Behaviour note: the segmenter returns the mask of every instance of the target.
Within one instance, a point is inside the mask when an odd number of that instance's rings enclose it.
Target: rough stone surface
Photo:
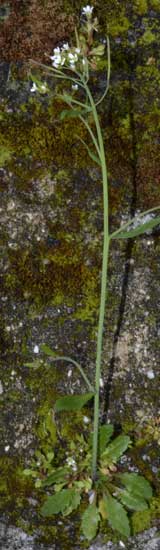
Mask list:
[[[144,550],[159,550],[160,546],[160,538],[157,533],[157,530],[153,528],[137,536],[131,538],[125,543],[121,541],[118,542],[120,543],[114,544],[111,542],[104,544],[100,542],[96,542],[92,544],[89,548],[89,550]]]
[[[37,535],[31,536],[27,535],[24,531],[16,527],[8,526],[2,522],[0,524],[0,548],[3,550],[56,550],[56,544],[49,545],[36,542]],[[125,543],[120,540],[117,544],[110,542],[103,544],[97,537],[97,541],[90,545],[88,550],[155,550],[159,550],[160,546],[160,538],[158,532],[156,528],[153,528],[137,536],[131,538]],[[78,547],[75,548],[78,550]]]

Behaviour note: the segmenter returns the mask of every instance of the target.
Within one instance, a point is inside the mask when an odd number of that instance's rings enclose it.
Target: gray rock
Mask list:
[[[0,521],[0,548],[3,550],[56,550],[55,544],[49,545],[37,542],[36,541],[38,534],[31,536],[26,533],[21,529],[13,526],[8,526],[4,523]],[[157,527],[148,530],[136,536],[129,538],[125,543],[120,540],[119,542],[115,544],[109,541],[108,543],[104,544],[100,537],[97,537],[96,541],[90,545],[88,550],[122,550],[120,549],[129,550],[160,550],[160,538]],[[74,548],[74,542],[72,548]]]
[[[133,537],[130,537],[125,543],[121,541],[115,544],[111,542],[104,544],[97,538],[97,541],[90,546],[88,550],[118,550],[122,549],[127,550],[159,550],[160,548],[160,536],[159,536],[157,528],[152,528],[148,530]]]

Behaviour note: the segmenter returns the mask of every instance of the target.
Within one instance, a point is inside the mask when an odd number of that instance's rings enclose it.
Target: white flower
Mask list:
[[[88,5],[82,9],[82,15],[90,16],[91,15],[94,8],[93,7],[93,6]]]
[[[78,90],[78,84],[73,84],[72,87],[73,90]]]
[[[70,64],[76,64],[74,63],[78,61],[78,56],[75,52],[75,54],[69,53],[68,56]]]
[[[66,460],[66,461],[69,467],[70,465],[73,471],[77,471],[77,467],[75,459],[71,457],[68,457]]]
[[[32,92],[36,92],[38,90],[37,86],[35,82],[33,82],[33,84],[30,90]]]
[[[55,55],[60,54],[60,49],[58,46],[57,48],[53,48],[55,49],[53,50]]]
[[[149,370],[146,374],[149,380],[150,379],[151,380],[152,378],[153,380],[155,376],[153,370]]]
[[[89,424],[90,420],[90,418],[86,416],[83,417],[83,421],[85,424]]]
[[[69,48],[69,44],[68,43],[64,43],[63,46],[63,50],[68,50]]]
[[[95,492],[96,491],[93,490],[89,491],[89,502],[91,505],[94,501],[95,497]]]
[[[61,64],[61,55],[59,54],[52,56],[50,58],[53,62],[54,67],[56,65],[54,64],[59,65]]]
[[[46,93],[47,91],[47,87],[46,83],[45,83],[41,85],[40,90],[42,93]]]
[[[80,48],[75,48],[75,51],[78,55],[81,51]]]
[[[69,369],[68,374],[67,375],[69,379],[72,375],[72,369]]]
[[[37,354],[39,353],[39,346],[37,345],[35,345],[33,351],[36,355]]]
[[[63,66],[65,62],[65,57],[62,57],[61,54],[57,54],[53,56],[50,56],[50,59],[53,61],[52,66],[57,67],[55,68],[59,68],[60,65]]]
[[[10,445],[6,445],[4,449],[6,453],[7,452],[8,452],[10,448]]]

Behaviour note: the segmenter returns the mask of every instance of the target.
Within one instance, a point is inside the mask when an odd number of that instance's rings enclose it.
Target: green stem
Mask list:
[[[100,308],[99,312],[98,331],[97,340],[96,363],[95,388],[94,409],[93,443],[92,462],[92,476],[93,482],[96,478],[97,472],[98,444],[99,414],[99,396],[100,384],[101,362],[103,334],[106,300],[107,279],[108,273],[109,242],[108,201],[108,184],[106,160],[105,155],[103,139],[98,116],[95,104],[88,86],[85,84],[86,91],[89,98],[93,114],[97,132],[98,142],[100,153],[103,187],[103,228],[104,232],[103,237],[103,258],[102,262],[101,285]]]
[[[84,372],[83,369],[77,361],[73,359],[68,356],[58,356],[54,358],[52,356],[52,361],[66,361],[71,363],[75,366],[76,366],[84,380],[90,391],[94,393],[95,391],[93,387],[88,379],[88,378]]]

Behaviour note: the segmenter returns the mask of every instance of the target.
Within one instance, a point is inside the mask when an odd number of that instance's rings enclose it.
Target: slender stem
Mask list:
[[[55,96],[63,101],[65,101],[70,107],[73,104],[79,105],[80,106],[84,108],[82,109],[86,109],[86,113],[90,112],[89,111],[89,110],[86,104],[83,103],[77,100],[76,100],[71,96],[68,95],[70,94],[57,94],[57,96]],[[69,101],[69,96],[72,99],[70,100]]]
[[[71,358],[68,356],[60,356],[53,358],[52,356],[52,361],[66,361],[71,363],[75,366],[76,366],[79,371],[80,372],[90,391],[94,393],[95,391],[93,387],[87,377],[79,363],[75,360]]]
[[[92,109],[93,114],[96,127],[100,153],[103,187],[103,228],[104,232],[103,237],[103,258],[102,262],[101,285],[100,308],[99,312],[98,331],[97,340],[96,363],[95,388],[96,391],[94,401],[94,415],[93,438],[92,467],[92,476],[93,482],[96,478],[97,470],[98,446],[98,439],[99,417],[99,396],[100,384],[101,362],[103,334],[105,311],[108,268],[109,246],[109,242],[108,199],[108,184],[106,160],[105,155],[103,139],[98,116],[95,104],[90,91],[87,85],[85,85],[86,91],[88,95]]]
[[[110,43],[108,35],[107,38],[107,56],[108,60],[107,75],[107,82],[105,90],[103,94],[99,100],[95,103],[96,107],[102,102],[106,95],[108,91],[110,82],[111,65],[111,61],[110,48]]]
[[[80,114],[79,117],[81,121],[82,119],[82,121],[86,127],[91,136],[93,142],[97,151],[98,155],[101,161],[100,154],[100,149],[98,145],[97,141],[91,129],[91,128],[85,119]]]

